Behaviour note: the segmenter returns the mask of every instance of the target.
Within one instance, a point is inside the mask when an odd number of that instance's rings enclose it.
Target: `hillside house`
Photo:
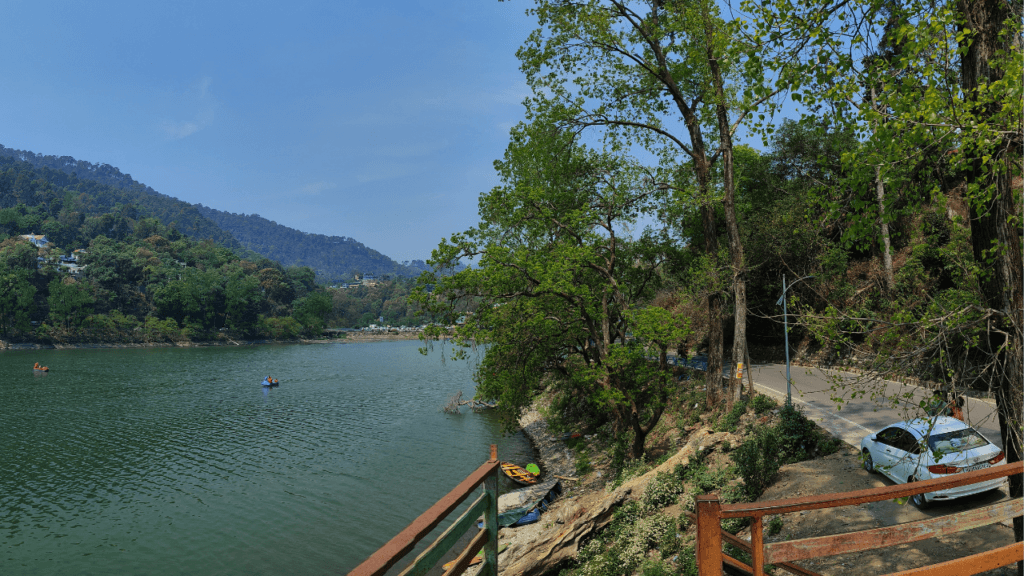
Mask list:
[[[45,248],[49,246],[49,241],[45,235],[39,235],[25,234],[19,236],[31,242],[35,246],[39,248]]]

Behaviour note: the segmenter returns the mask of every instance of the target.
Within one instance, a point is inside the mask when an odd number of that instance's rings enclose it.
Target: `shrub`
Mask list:
[[[589,455],[589,454],[584,448],[576,451],[575,457],[576,465],[575,471],[578,477],[584,475],[593,470]]]
[[[715,430],[719,432],[725,432],[736,433],[740,419],[747,409],[747,401],[741,401],[734,404],[733,408],[727,413],[717,420]]]
[[[649,559],[642,564],[639,572],[641,576],[673,576],[674,572],[666,563],[660,560],[653,559]]]
[[[745,442],[735,449],[731,456],[735,463],[747,489],[749,498],[754,499],[762,493],[773,481],[780,467],[779,455],[780,451],[780,445],[776,430],[765,426],[757,426]]]
[[[675,559],[677,572],[681,576],[697,576],[698,573],[695,550],[693,546],[687,546],[680,551],[676,560]]]
[[[751,405],[756,415],[762,415],[778,407],[778,403],[773,399],[762,394],[757,394],[751,401]]]
[[[826,455],[836,452],[839,448],[841,443],[829,435],[822,433],[815,424],[794,407],[784,405],[780,411],[781,420],[777,426],[780,445],[780,458],[782,464],[786,464],[806,460],[817,455]]]
[[[796,407],[789,405],[784,405],[780,411],[780,420],[777,426],[780,456],[784,464],[806,460],[815,448],[817,437],[815,424],[807,418]]]
[[[639,500],[641,513],[650,513],[677,502],[679,494],[684,493],[685,487],[679,476],[663,472],[657,474],[655,478],[649,483]]]
[[[780,533],[783,527],[783,522],[781,518],[776,516],[769,521],[767,526],[768,536],[774,536]]]

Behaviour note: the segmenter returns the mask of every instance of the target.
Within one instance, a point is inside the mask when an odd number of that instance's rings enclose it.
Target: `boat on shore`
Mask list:
[[[529,486],[537,483],[538,476],[524,468],[512,463],[501,461],[500,465],[502,472],[511,480],[519,484]]]

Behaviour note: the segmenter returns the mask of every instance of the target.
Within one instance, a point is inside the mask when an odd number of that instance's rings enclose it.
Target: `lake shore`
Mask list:
[[[418,333],[383,334],[367,333],[350,333],[344,338],[273,340],[271,339],[238,340],[226,338],[221,340],[165,342],[68,342],[64,343],[12,342],[0,340],[0,351],[7,350],[101,349],[150,348],[159,347],[194,347],[266,345],[279,344],[315,344],[381,342],[413,340],[418,339]]]

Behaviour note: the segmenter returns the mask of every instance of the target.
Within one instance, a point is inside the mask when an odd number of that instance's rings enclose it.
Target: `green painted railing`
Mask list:
[[[422,576],[435,566],[446,553],[452,549],[462,536],[476,527],[478,518],[483,515],[484,525],[457,558],[443,576],[457,576],[463,573],[480,550],[484,549],[484,562],[479,576],[497,576],[498,536],[497,511],[499,466],[496,445],[490,445],[490,459],[365,561],[350,572],[348,576],[382,576],[395,565],[464,501],[468,498],[477,487],[483,485],[483,492],[465,512],[403,571],[399,576]]]

